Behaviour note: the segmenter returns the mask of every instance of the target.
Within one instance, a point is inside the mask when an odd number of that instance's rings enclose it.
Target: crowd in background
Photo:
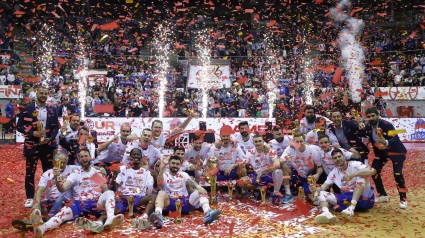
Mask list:
[[[49,104],[57,106],[58,112],[63,104],[77,113],[81,111],[78,99],[78,76],[74,73],[83,65],[91,69],[108,71],[107,77],[114,79],[88,85],[85,109],[86,116],[104,116],[95,112],[96,104],[113,104],[113,111],[105,115],[137,117],[159,116],[158,101],[159,94],[158,63],[153,55],[157,53],[153,40],[155,33],[155,23],[167,18],[175,25],[174,32],[176,43],[168,45],[174,59],[166,76],[167,88],[164,116],[177,117],[186,115],[188,109],[202,114],[202,94],[200,90],[191,88],[188,84],[189,66],[199,53],[193,46],[197,37],[196,33],[201,29],[209,29],[211,58],[229,60],[231,87],[208,90],[208,117],[268,117],[274,107],[273,116],[295,117],[306,99],[306,91],[314,86],[312,102],[320,112],[335,107],[345,110],[349,109],[350,102],[347,81],[334,79],[334,67],[341,67],[337,39],[342,26],[328,23],[329,19],[325,18],[330,5],[320,4],[309,4],[287,5],[280,3],[280,8],[274,8],[266,2],[250,15],[244,7],[226,6],[237,10],[224,13],[218,17],[203,8],[193,15],[194,8],[184,11],[174,10],[172,14],[166,11],[157,11],[154,4],[148,12],[141,11],[139,7],[130,14],[128,8],[107,9],[108,5],[92,7],[91,18],[87,18],[84,7],[73,8],[73,17],[55,16],[66,11],[53,4],[34,6],[35,11],[19,16],[15,12],[30,9],[34,1],[29,1],[22,5],[12,4],[3,14],[0,30],[2,57],[0,85],[22,85],[26,98],[21,104],[30,102],[35,96],[33,77],[45,78],[50,86]],[[418,13],[413,18],[408,10],[416,3],[410,3],[402,12],[396,1],[397,17],[409,20],[409,24],[389,28],[375,25],[377,23],[390,22],[385,5],[368,6],[370,10],[381,13],[370,18],[371,13],[364,8],[352,16],[364,19],[366,24],[362,35],[358,39],[362,45],[366,56],[363,83],[363,100],[372,100],[383,108],[385,104],[379,97],[373,98],[375,87],[402,86],[425,86],[425,23],[420,23],[425,16]],[[25,54],[31,59],[30,76],[21,74],[23,52],[15,52],[16,32],[25,36]],[[99,26],[112,22],[111,10],[119,14],[118,29],[103,29]],[[276,99],[272,101],[270,91],[265,82],[274,71],[273,85]],[[305,69],[311,69],[310,79]],[[164,6],[173,5],[164,0]]]

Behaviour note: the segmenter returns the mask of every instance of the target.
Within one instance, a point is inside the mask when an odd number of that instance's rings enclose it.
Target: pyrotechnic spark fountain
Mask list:
[[[38,61],[41,69],[40,76],[41,82],[43,85],[47,85],[52,73],[53,56],[52,55],[53,47],[54,45],[55,33],[54,29],[50,26],[46,24],[44,24],[40,32],[41,32],[41,37],[43,40],[42,45],[41,43],[42,48],[41,50],[42,54],[38,57]]]
[[[208,74],[207,69],[210,64],[211,50],[209,35],[208,30],[204,29],[199,31],[196,38],[196,43],[195,45],[197,53],[199,63],[200,63],[203,69],[203,73],[200,80],[198,89],[202,89],[202,109],[203,119],[206,119],[207,115],[208,101],[208,94],[209,86],[207,83],[207,76]]]
[[[305,104],[308,105],[313,105],[313,100],[314,92],[313,94],[314,86],[314,79],[313,81],[314,76],[312,71],[310,70],[313,66],[313,61],[309,55],[309,48],[307,47],[303,53],[302,59],[303,61],[303,70],[304,90],[304,94]],[[305,37],[304,40],[305,42]]]
[[[273,43],[272,39],[273,35],[270,33],[266,33],[264,38],[267,45],[267,55],[266,60],[268,64],[269,68],[266,77],[267,97],[267,101],[269,109],[269,118],[271,119],[273,116],[274,109],[276,105],[275,106],[276,96],[276,86],[277,78],[280,74],[280,71],[277,66],[278,64],[275,50],[275,46]]]
[[[159,101],[158,106],[159,114],[159,118],[162,118],[163,116],[165,104],[165,94],[167,87],[167,77],[170,65],[169,64],[169,56],[171,52],[171,44],[173,43],[172,24],[165,22],[160,24],[159,24],[157,29],[156,29],[154,41],[154,47],[156,51],[155,53],[155,57],[157,61],[158,69],[158,78],[160,83],[159,88]]]
[[[344,68],[346,72],[346,76],[349,82],[350,86],[350,90],[352,94],[352,98],[353,102],[357,104],[361,102],[361,89],[362,91],[361,78],[363,77],[364,69],[364,53],[363,49],[361,45],[355,38],[360,34],[364,24],[361,19],[356,19],[350,16],[345,10],[351,7],[349,0],[344,0],[339,2],[336,8],[331,8],[330,11],[331,12],[330,16],[337,22],[346,22],[347,24],[342,31],[338,39],[338,43],[341,50],[341,54],[342,62]]]
[[[85,108],[87,97],[87,90],[88,84],[87,73],[85,63],[85,54],[84,43],[83,45],[84,40],[81,35],[79,37],[77,33],[74,37],[77,37],[76,41],[77,45],[76,52],[76,57],[78,61],[77,66],[79,71],[80,70],[81,70],[79,74],[80,76],[78,84],[78,99],[80,107],[80,115],[81,121],[85,121]]]

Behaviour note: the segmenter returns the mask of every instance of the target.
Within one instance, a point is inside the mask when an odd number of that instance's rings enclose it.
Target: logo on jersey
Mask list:
[[[415,127],[414,131],[416,131],[412,134],[411,135],[411,140],[425,140],[425,120],[423,119],[418,119],[415,124]]]

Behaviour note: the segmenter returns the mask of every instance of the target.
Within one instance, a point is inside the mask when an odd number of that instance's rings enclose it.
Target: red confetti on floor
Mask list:
[[[103,232],[99,237],[188,237],[193,236],[204,237],[237,235],[250,237],[260,235],[280,237],[287,236],[304,236],[314,234],[314,236],[321,235],[321,231],[332,230],[338,231],[346,224],[341,222],[338,226],[317,226],[312,223],[314,214],[314,209],[308,218],[303,217],[302,212],[295,206],[288,206],[279,208],[270,206],[264,207],[258,203],[247,198],[241,201],[235,200],[229,204],[224,197],[219,197],[220,203],[212,208],[221,210],[223,214],[218,221],[209,226],[203,225],[203,213],[195,210],[192,214],[183,216],[183,225],[174,224],[173,220],[166,217],[164,227],[160,230],[150,229],[143,231],[139,231],[131,227],[131,222],[128,218],[123,226],[115,230]],[[1,146],[0,171],[0,200],[2,211],[0,215],[0,237],[21,237],[21,232],[11,227],[11,220],[28,217],[31,209],[24,208],[25,196],[24,184],[25,166],[25,161],[22,156],[21,145],[15,146]],[[424,164],[425,158],[425,144],[408,144],[409,150],[404,168],[404,173],[408,190],[408,195],[417,195],[425,192],[425,172]],[[72,223],[67,223],[56,230],[45,233],[45,237],[57,237],[60,233],[60,237],[95,237],[92,233],[84,231]],[[395,203],[398,198],[391,163],[383,169],[383,178],[389,195],[392,199],[391,203]],[[350,221],[347,225],[353,224],[372,229],[376,229],[376,217],[360,215],[361,219]],[[386,212],[394,212],[394,216],[400,216],[402,212],[395,210]],[[41,169],[39,164],[36,183],[41,175]],[[385,209],[384,205],[378,205],[374,210]],[[32,232],[27,232],[24,237],[33,237]]]

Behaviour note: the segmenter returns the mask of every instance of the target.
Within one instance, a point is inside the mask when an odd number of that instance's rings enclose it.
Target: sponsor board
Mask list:
[[[22,88],[21,86],[9,85],[0,85],[0,98],[3,99],[18,99],[22,97]]]
[[[228,89],[231,85],[229,65],[212,65],[203,67],[198,65],[191,65],[190,68],[188,84],[187,86],[190,88],[198,88],[202,87],[201,83],[204,78],[207,81],[205,86],[207,89],[216,88],[223,88],[223,84]]]
[[[115,134],[119,133],[121,125],[125,123],[130,123],[132,127],[132,133],[140,135],[144,128],[151,128],[152,121],[160,118],[85,118],[85,124],[90,129],[98,132],[98,142],[104,142],[112,138]],[[407,133],[399,134],[400,140],[411,142],[425,141],[425,118],[383,118],[392,123],[396,130],[405,129]],[[215,135],[218,136],[220,128],[224,125],[232,126],[234,133],[239,132],[238,128],[238,124],[243,121],[248,121],[251,132],[264,132],[266,129],[266,122],[275,122],[275,119],[261,118],[208,118],[206,121],[207,129],[215,131]],[[171,131],[183,122],[186,118],[162,118],[163,130],[168,139]],[[195,131],[199,129],[199,123],[203,119],[192,119],[188,126],[186,127],[185,131]],[[21,133],[17,132],[16,142],[24,142],[24,138]],[[189,144],[189,141],[185,138],[188,137],[187,133],[181,133],[182,140]]]

